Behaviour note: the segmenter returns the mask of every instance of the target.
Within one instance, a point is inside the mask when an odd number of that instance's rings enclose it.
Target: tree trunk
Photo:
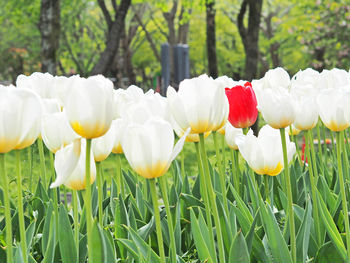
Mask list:
[[[41,63],[42,63],[41,67],[43,72],[48,72],[56,76],[57,56],[57,51],[59,46],[60,26],[60,0],[41,0],[40,15],[39,28],[41,35]]]
[[[218,68],[217,64],[216,47],[215,23],[215,0],[206,0],[205,4],[206,6],[206,31],[207,39],[206,37],[207,51],[208,67],[209,71],[209,75],[214,78],[218,78]]]
[[[168,33],[169,53],[170,74],[170,85],[175,86],[175,81],[174,83],[175,77],[175,71],[173,53],[173,48],[176,43],[175,21],[176,11],[177,13],[178,2],[177,0],[173,0],[173,5],[170,11],[171,12],[164,12],[163,15],[167,23],[168,27]]]
[[[120,41],[124,28],[126,15],[131,4],[131,0],[122,0],[120,6],[117,8],[115,20],[113,21],[107,34],[106,46],[104,50],[101,54],[99,59],[91,71],[91,75],[102,74],[106,74],[109,70],[115,56],[118,50]]]
[[[259,51],[258,44],[260,24],[262,5],[262,0],[243,0],[240,11],[237,18],[239,31],[244,47],[246,56],[245,61],[245,78],[250,81],[257,76],[257,70]],[[244,16],[247,10],[247,7],[249,7],[249,12],[248,25],[247,29],[244,25]]]
[[[238,28],[244,47],[246,56],[245,61],[245,79],[250,81],[257,77],[258,62],[259,56],[259,49],[258,45],[260,24],[262,5],[262,0],[243,0],[240,11],[237,17]],[[248,27],[244,27],[244,16],[247,10],[247,6],[249,9]],[[255,135],[259,134],[258,133],[259,123],[257,118],[256,123],[252,127]]]
[[[178,21],[178,30],[177,43],[186,44],[187,44],[188,41],[189,25],[190,20],[188,19],[187,21],[183,22],[183,19],[184,13],[192,14],[192,9],[187,10],[182,6]]]

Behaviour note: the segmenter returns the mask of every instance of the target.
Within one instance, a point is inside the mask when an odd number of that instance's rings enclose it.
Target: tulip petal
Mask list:
[[[80,140],[76,140],[71,144],[63,148],[56,152],[54,164],[57,176],[56,180],[50,185],[50,188],[53,188],[58,187],[66,182],[67,180],[71,175],[75,169],[79,160],[79,159],[81,152],[81,140],[79,139]]]

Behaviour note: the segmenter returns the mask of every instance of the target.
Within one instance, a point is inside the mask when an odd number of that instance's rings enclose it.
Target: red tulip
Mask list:
[[[252,126],[255,122],[257,118],[258,114],[257,105],[257,100],[255,94],[253,90],[250,82],[245,82],[244,86],[238,85],[231,88],[225,88],[225,92],[229,102],[229,113],[228,120],[234,127],[239,128],[246,128]]]

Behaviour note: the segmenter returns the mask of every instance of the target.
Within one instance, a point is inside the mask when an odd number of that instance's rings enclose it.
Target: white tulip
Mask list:
[[[264,125],[261,129],[257,138],[252,133],[245,135],[238,136],[236,140],[239,150],[241,154],[248,164],[257,174],[264,175],[276,176],[282,171],[284,167],[282,146],[280,134],[279,130],[274,129],[268,125]],[[289,162],[291,161],[296,151],[295,144],[289,140],[289,137],[286,133],[287,157]]]
[[[295,116],[294,125],[297,129],[302,130],[309,130],[315,127],[318,121],[318,107],[316,103],[316,101],[314,97],[305,96],[295,100]]]
[[[18,120],[19,126],[18,128],[21,134],[20,139],[18,143],[14,149],[22,149],[27,147],[33,144],[40,135],[41,128],[42,106],[40,102],[40,97],[35,93],[29,90],[21,89],[16,89],[13,91],[17,93],[18,99],[16,102],[16,106],[21,110],[21,114]]]
[[[86,183],[85,177],[86,151],[86,144],[85,140],[79,139],[56,152],[55,156],[55,160],[54,164],[57,176],[56,180],[51,184],[50,188],[58,187],[63,184],[67,187],[74,190],[80,190],[85,189]],[[91,158],[90,165],[90,178],[92,184],[96,177],[96,167],[93,158]]]
[[[74,132],[69,123],[65,113],[63,112],[56,112],[58,113],[45,114],[42,119],[42,128],[41,132],[42,138],[46,146],[51,152],[56,153],[60,149],[72,143],[72,142],[77,139],[81,137]]]
[[[226,76],[221,76],[217,78],[216,77],[215,82],[216,82],[223,88],[231,88],[238,85],[244,86],[244,84],[248,81],[243,80],[235,81],[233,79]]]
[[[46,73],[35,72],[29,76],[24,75],[20,75],[17,77],[16,84],[17,87],[20,88],[30,89],[31,90],[38,94],[41,98],[52,98],[54,81],[54,77],[50,74]]]
[[[273,89],[262,89],[258,91],[258,109],[261,113],[266,122],[271,126],[276,129],[283,128],[287,127],[294,122],[295,116],[295,109],[294,100],[288,90],[280,87]]]
[[[112,152],[116,154],[118,154],[123,153],[122,144],[121,146],[121,141],[123,137],[127,124],[123,119],[117,119],[112,121],[111,129],[114,129],[114,140]]]
[[[350,76],[348,72],[342,69],[334,68],[331,70],[324,70],[320,73],[318,78],[317,80],[317,84],[318,88],[322,90],[325,89],[333,89],[342,88],[350,84]]]
[[[125,156],[133,170],[141,176],[149,179],[159,177],[165,174],[169,168],[171,163],[180,152],[182,150],[188,130],[183,137],[181,137],[174,148],[174,134],[170,123],[160,119],[149,119],[144,124],[130,123],[127,127],[122,140],[122,146]]]
[[[107,133],[102,136],[92,140],[92,149],[94,158],[96,162],[100,162],[104,160],[109,156],[112,151],[114,145],[115,137],[115,131],[112,126],[111,127],[107,132]]]
[[[81,77],[78,75],[74,75],[70,77],[60,76],[55,76],[53,82],[53,91],[52,96],[56,99],[61,107],[64,107],[66,103],[68,95],[74,79],[78,79]]]
[[[314,87],[317,85],[317,80],[319,76],[319,72],[313,69],[309,68],[306,68],[308,69],[298,71],[292,78],[291,81],[291,89],[294,87],[310,85]]]
[[[224,88],[207,75],[203,75],[192,79],[187,79],[181,82],[179,87],[179,91],[177,93],[172,87],[168,87],[167,96],[169,108],[172,116],[182,130],[187,130],[190,126],[191,132],[196,134],[209,132],[218,130],[225,125],[228,115],[228,101],[225,94]]]
[[[243,130],[240,128],[236,128],[233,126],[228,122],[227,123],[225,126],[225,140],[227,144],[230,148],[234,150],[238,150],[238,147],[235,140],[236,140],[237,136],[243,135]]]
[[[49,114],[54,113],[61,112],[61,107],[57,99],[41,99],[41,101],[44,115],[45,114]]]
[[[269,88],[273,89],[278,88],[283,88],[288,89],[290,85],[290,77],[288,73],[283,68],[279,67],[275,68],[268,71],[267,71],[263,79],[263,88]]]
[[[349,127],[350,125],[350,91],[339,88],[340,89],[326,89],[321,91],[317,98],[317,103],[320,117],[326,127],[333,131],[341,131]]]
[[[18,89],[13,86],[0,86],[0,127],[1,125],[0,134],[0,153],[5,153],[15,149],[22,149],[32,144],[37,138],[40,132],[40,121],[42,110],[39,97],[33,91],[22,89]]]
[[[113,105],[113,83],[101,75],[98,75],[87,78],[75,78],[70,89],[71,89],[67,99],[65,107],[67,116],[71,126],[76,133],[85,138],[90,139],[99,137],[105,134],[110,127],[113,117],[114,106]]]

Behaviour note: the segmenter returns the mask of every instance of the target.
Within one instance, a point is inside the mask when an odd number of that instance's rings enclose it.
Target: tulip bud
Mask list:
[[[114,115],[113,96],[113,83],[101,75],[99,75],[86,78],[75,78],[72,83],[71,89],[67,99],[65,107],[67,116],[71,126],[76,133],[85,138],[90,139],[99,137],[105,134],[110,127]]]
[[[133,170],[141,176],[149,179],[159,177],[165,174],[169,168],[171,163],[180,152],[184,144],[186,136],[189,132],[189,129],[182,138],[181,137],[174,148],[174,134],[171,125],[166,121],[159,119],[150,119],[143,124],[130,123],[127,127],[122,140],[122,146],[125,156]]]
[[[191,132],[196,134],[209,132],[218,130],[225,125],[228,114],[228,102],[223,88],[211,78],[206,75],[201,75],[199,77],[182,81],[179,86],[179,90],[177,93],[172,87],[168,87],[167,96],[169,108],[172,116],[182,130],[187,130],[190,126]]]
[[[320,116],[321,120],[322,120],[326,127],[333,131],[342,131],[350,126],[350,102],[349,104],[350,98],[350,92],[342,89],[326,89],[321,91],[317,98],[317,103]]]
[[[231,88],[226,88],[225,92],[229,102],[229,113],[228,120],[234,127],[239,128],[246,128],[252,126],[255,122],[257,118],[258,114],[257,106],[257,102],[255,94],[250,83],[246,82],[243,87],[239,85]]]
[[[264,175],[276,176],[282,171],[284,167],[282,145],[279,130],[273,128],[267,125],[264,125],[261,129],[257,138],[252,133],[245,135],[247,136],[242,135],[237,137],[236,142],[238,146],[239,150],[241,154],[248,164],[257,174]],[[286,134],[286,139],[288,162],[291,161],[296,151],[295,144],[289,140],[289,136]]]

